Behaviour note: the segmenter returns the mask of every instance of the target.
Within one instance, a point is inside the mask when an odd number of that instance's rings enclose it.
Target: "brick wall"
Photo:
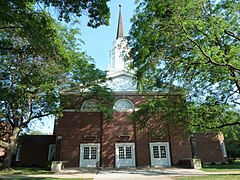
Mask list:
[[[15,162],[15,165],[20,166],[46,166],[49,164],[48,159],[49,144],[55,144],[55,136],[51,135],[30,135],[28,136],[24,136],[19,139],[19,145],[23,145],[22,146],[20,157],[20,161],[19,162]]]
[[[174,133],[170,132],[170,136],[168,133],[168,128],[162,122],[160,118],[158,122],[154,120],[150,120],[148,125],[151,126],[151,130],[158,132],[163,132],[160,137],[150,137],[147,131],[141,130],[135,130],[133,124],[129,118],[130,112],[114,112],[111,120],[104,119],[101,113],[71,112],[64,112],[64,116],[56,121],[55,131],[56,129],[56,136],[61,136],[59,151],[60,151],[60,155],[59,160],[66,160],[70,162],[65,166],[75,167],[79,166],[80,152],[80,143],[101,143],[101,166],[106,167],[115,167],[115,143],[135,142],[136,154],[136,166],[150,166],[150,155],[149,142],[169,142],[173,165],[182,157],[191,157],[191,148],[189,142],[188,135],[184,134],[184,136],[179,136],[181,129],[178,130]],[[133,102],[135,106],[140,105],[143,101],[153,96],[125,96],[123,97]],[[92,136],[90,135],[97,137],[94,139],[83,139],[85,135]],[[116,95],[116,100],[121,99],[123,95]]]
[[[58,149],[60,155],[59,160],[69,161],[70,162],[66,164],[66,167],[75,167],[79,166],[80,152],[80,144],[83,143],[100,143],[100,136],[101,138],[100,131],[100,126],[102,115],[102,114],[97,112],[95,113],[90,113],[84,112],[80,113],[76,112],[64,112],[64,117],[57,120],[57,124],[55,128],[56,130],[56,137],[61,136],[61,139],[58,141],[61,141],[61,145]]]
[[[225,161],[222,154],[219,141],[218,142],[217,136],[216,134],[210,133],[196,133],[194,135],[196,146],[196,156],[201,158],[202,162],[223,162]]]

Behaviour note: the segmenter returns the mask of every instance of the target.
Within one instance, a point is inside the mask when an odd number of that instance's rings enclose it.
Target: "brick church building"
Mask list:
[[[130,167],[153,166],[174,166],[181,165],[181,161],[185,159],[190,159],[193,157],[192,144],[190,140],[190,133],[184,130],[179,126],[169,124],[167,125],[162,122],[161,118],[154,124],[158,131],[163,131],[165,135],[160,137],[153,137],[136,127],[129,117],[131,113],[138,110],[140,104],[146,100],[154,97],[159,98],[167,96],[174,99],[182,97],[179,92],[153,92],[145,94],[139,94],[136,88],[136,84],[133,80],[133,72],[127,69],[128,62],[125,61],[122,53],[127,43],[124,37],[121,9],[120,7],[118,24],[117,35],[110,53],[110,65],[107,72],[109,79],[107,83],[108,87],[113,90],[115,99],[113,107],[114,110],[111,121],[105,119],[103,114],[95,107],[96,99],[90,99],[84,100],[79,103],[79,110],[70,107],[63,109],[63,117],[55,119],[54,135],[48,136],[27,136],[20,141],[16,155],[16,164],[28,166],[34,165],[44,165],[47,161],[58,160],[67,161],[66,167],[94,167],[98,166],[105,167]],[[195,155],[201,158],[203,162],[224,162],[226,156],[221,149],[224,147],[212,133],[198,133],[195,137]]]

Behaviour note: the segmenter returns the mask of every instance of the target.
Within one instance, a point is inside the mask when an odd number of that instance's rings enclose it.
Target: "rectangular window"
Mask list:
[[[22,145],[19,145],[17,149],[16,156],[16,161],[19,162],[21,157],[22,147]]]
[[[53,161],[55,156],[56,150],[56,145],[54,144],[50,144],[49,146],[48,157],[48,161]]]
[[[159,151],[158,146],[153,146],[153,154],[154,158],[159,158]]]
[[[90,149],[89,147],[84,147],[84,152],[83,159],[89,159],[90,151],[89,153]]]
[[[226,150],[224,142],[221,142],[220,145],[223,157],[226,158],[227,156]]]
[[[130,147],[126,147],[126,159],[131,159],[132,157],[132,148]]]
[[[97,159],[97,147],[91,147],[91,159]]]
[[[160,146],[161,158],[166,158],[167,157],[166,154],[166,146]]]
[[[119,147],[119,159],[125,159],[124,152],[124,147]]]

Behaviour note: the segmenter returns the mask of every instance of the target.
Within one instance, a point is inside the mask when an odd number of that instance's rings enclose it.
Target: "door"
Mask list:
[[[80,147],[80,165],[78,166],[83,167],[96,167],[97,163],[99,164],[100,148],[100,144],[96,143],[97,144],[81,144]]]
[[[171,166],[170,158],[169,147],[169,143],[167,142],[158,142],[154,143],[150,143],[150,150],[151,162],[151,166]]]
[[[116,167],[135,167],[135,144],[133,143],[116,143],[115,146],[115,153],[116,151],[115,157]]]

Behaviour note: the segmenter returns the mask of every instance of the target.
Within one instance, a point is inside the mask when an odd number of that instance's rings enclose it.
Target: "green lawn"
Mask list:
[[[240,175],[209,175],[205,176],[205,175],[203,176],[198,176],[184,177],[180,177],[176,179],[178,180],[238,180],[240,179]]]
[[[208,172],[224,172],[239,171],[240,173],[240,161],[235,161],[235,162],[231,164],[217,165],[203,165],[203,169],[201,170]]]
[[[55,172],[52,172],[49,170],[42,168],[38,168],[28,167],[30,168],[24,167],[15,167],[12,171],[8,171],[0,170],[0,179],[19,180],[27,179],[36,180],[60,180],[57,178],[42,178],[40,177],[38,178],[28,177],[24,175],[29,175],[46,174],[52,174]],[[93,180],[90,178],[72,178],[70,179],[77,180]],[[70,178],[61,178],[61,180],[67,180]],[[13,176],[13,178],[9,178],[9,176]],[[14,177],[15,175],[19,177]]]
[[[23,177],[25,178],[6,178],[6,180],[21,180],[25,179],[38,180],[69,180],[69,178],[60,178],[62,179],[54,178],[29,178]],[[91,180],[93,179],[83,178],[71,178],[71,180]]]
[[[34,178],[30,177],[32,178],[5,178],[6,180],[10,179],[8,180],[25,180],[23,179],[31,180],[29,179],[34,180],[69,180],[69,178],[65,178],[67,179],[63,178],[59,179],[55,178]],[[93,179],[83,178],[72,178],[70,179],[77,180],[91,180]]]
[[[42,168],[38,168],[28,167],[30,168],[24,167],[13,167],[15,168],[11,171],[6,171],[2,170],[0,171],[0,175],[27,175],[42,174],[52,174],[54,173],[49,170]]]
[[[230,174],[228,175],[207,175],[199,176],[183,177],[179,177],[176,179],[181,180],[239,180],[240,178],[240,165],[240,161],[235,161],[235,162],[231,164],[217,165],[207,165],[205,164],[201,170],[208,172],[225,172]],[[235,173],[239,173],[239,174],[233,174]]]

